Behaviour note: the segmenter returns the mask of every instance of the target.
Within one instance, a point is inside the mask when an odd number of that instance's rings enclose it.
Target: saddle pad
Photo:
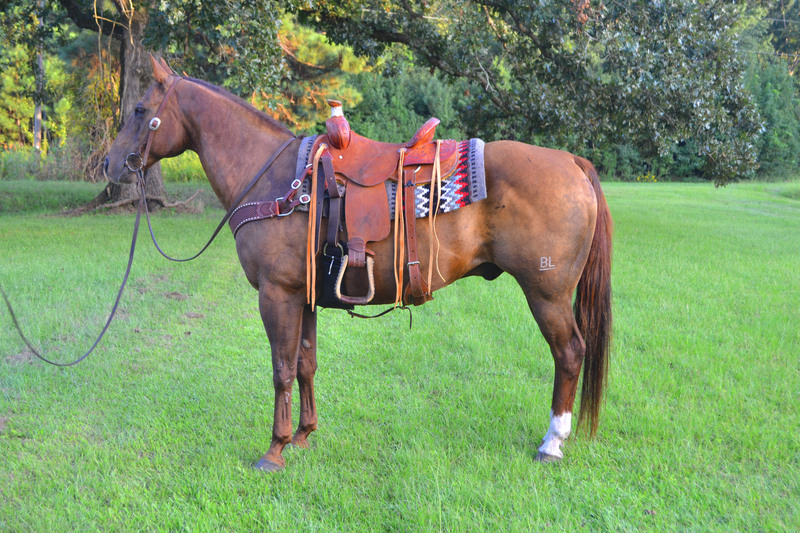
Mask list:
[[[485,143],[480,138],[472,139],[458,142],[458,162],[455,172],[449,176],[442,176],[442,194],[437,214],[446,213],[486,198],[485,170],[484,165],[484,151]],[[428,216],[431,208],[431,184],[416,186],[415,210],[417,218]],[[305,168],[316,136],[303,138],[298,154],[296,169],[296,175],[301,175]],[[390,216],[393,220],[397,184],[391,180],[387,180],[385,184],[390,212]],[[301,192],[310,195],[310,180],[305,180],[302,185]],[[298,210],[309,210],[306,205],[297,206]],[[434,193],[433,202],[436,206],[436,198]]]

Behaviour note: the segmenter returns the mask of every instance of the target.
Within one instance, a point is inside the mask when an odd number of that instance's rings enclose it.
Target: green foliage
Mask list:
[[[255,95],[253,102],[256,106],[263,108],[275,118],[297,132],[307,134],[311,133],[330,116],[330,109],[326,101],[331,98],[341,101],[349,108],[361,101],[362,96],[349,74],[361,72],[368,69],[366,60],[355,56],[349,47],[333,44],[322,35],[311,28],[297,23],[294,16],[287,16],[283,18],[278,37],[284,56],[286,68],[275,92],[269,93],[265,92]]]
[[[800,31],[798,31],[797,24],[800,19],[800,0],[748,0],[752,7],[759,8],[759,13],[765,22],[770,48],[788,67],[792,75],[800,64]]]
[[[201,2],[197,0],[175,0],[170,2],[162,1],[148,7],[150,19],[144,42],[150,48],[166,52],[177,69],[189,72],[196,76],[226,87],[239,94],[275,90],[283,74],[282,55],[278,34],[284,10],[308,6],[305,0],[260,1],[252,0],[226,0],[215,2]]]
[[[188,182],[195,182],[206,183],[207,178],[197,155],[194,152],[188,151],[177,157],[161,160],[161,166],[163,179],[165,183]]]
[[[617,146],[632,145],[645,161],[668,156],[675,146],[692,138],[696,143],[704,177],[720,183],[752,175],[757,164],[755,144],[761,127],[755,107],[742,82],[743,65],[736,51],[737,25],[744,11],[741,5],[720,0],[702,1],[666,0],[659,2],[631,0],[591,8],[584,2],[523,3],[519,2],[445,1],[414,3],[376,0],[321,1],[306,13],[307,20],[318,23],[334,41],[351,43],[358,52],[377,57],[388,42],[402,43],[413,51],[416,59],[453,77],[465,78],[484,88],[475,98],[470,114],[464,117],[489,139],[510,138],[565,148],[583,154],[613,151]]]
[[[32,143],[32,120],[34,107],[31,91],[33,84],[33,76],[31,71],[24,60],[27,56],[27,51],[20,45],[4,48],[2,55],[2,68],[0,72],[0,144],[4,150]]]
[[[302,134],[321,131],[328,116],[327,97],[343,100],[348,118],[356,131],[383,140],[404,141],[431,115],[443,120],[436,133],[442,137],[510,138],[569,150],[588,157],[611,179],[630,180],[650,172],[662,180],[714,180],[717,184],[755,176],[781,176],[800,164],[800,95],[793,74],[799,57],[800,1],[630,0],[603,5],[583,1],[539,3],[439,0],[424,2],[390,2],[379,0],[260,2],[233,0],[218,3],[181,0],[133,3],[136,13],[146,13],[145,45],[164,54],[176,70],[226,86]],[[107,18],[121,28],[127,21],[120,2],[48,2],[44,30],[38,29],[35,2],[10,0],[0,14],[0,148],[6,150],[30,146],[35,86],[32,65],[37,42],[45,42],[47,89],[45,97],[46,142],[59,160],[44,166],[32,162],[24,172],[48,179],[54,177],[99,179],[102,160],[119,121],[119,43],[114,39],[99,39],[93,30]],[[82,30],[67,22],[65,5],[75,6],[84,15]],[[190,179],[194,169],[180,169],[177,180]],[[76,167],[68,172],[60,166],[68,162]]]
[[[439,75],[416,67],[406,58],[396,55],[376,69],[382,74],[377,76],[372,72],[366,72],[355,76],[352,83],[360,88],[363,98],[360,104],[350,110],[346,110],[346,115],[353,129],[363,135],[387,142],[407,142],[425,120],[435,115],[441,122],[436,131],[437,138],[465,138],[467,133],[460,122],[458,108],[466,104],[459,97],[459,88],[463,88],[464,83],[449,84]]]
[[[74,133],[69,124],[69,115],[72,105],[70,86],[72,79],[67,63],[58,53],[69,36],[62,17],[57,13],[50,13],[43,30],[39,28],[35,2],[8,2],[4,12],[0,14],[0,148],[7,150],[20,149],[33,143],[33,113],[36,90],[33,67],[40,38],[43,44],[44,62],[47,80],[44,92],[41,96],[44,107],[45,131],[44,148],[53,143],[63,148],[69,134]]]
[[[751,67],[752,71],[748,80],[748,87],[756,99],[760,113],[764,121],[764,132],[758,141],[760,171],[761,175],[773,175],[788,171],[794,171],[800,164],[800,102],[794,81],[787,71],[785,63],[763,58],[754,59]]]
[[[92,181],[90,176],[85,174],[85,155],[83,151],[84,147],[78,143],[69,141],[51,147],[46,157],[38,154],[30,147],[0,152],[0,180],[29,180],[50,181],[54,180],[75,181]]]

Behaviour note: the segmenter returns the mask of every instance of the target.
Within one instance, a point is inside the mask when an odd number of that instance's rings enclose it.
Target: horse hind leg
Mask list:
[[[300,415],[297,429],[292,439],[291,444],[301,448],[309,448],[307,439],[311,432],[316,431],[318,422],[314,388],[314,377],[317,367],[317,332],[316,328],[317,322],[317,315],[311,311],[309,306],[304,307],[301,342],[298,360],[297,376],[300,398]]]
[[[562,299],[556,302],[544,301],[531,302],[529,297],[529,303],[537,323],[551,350],[555,366],[554,384],[550,415],[550,423],[536,457],[536,461],[547,462],[559,460],[564,456],[560,448],[571,432],[572,413],[580,372],[586,349],[585,343],[578,329],[569,299]]]

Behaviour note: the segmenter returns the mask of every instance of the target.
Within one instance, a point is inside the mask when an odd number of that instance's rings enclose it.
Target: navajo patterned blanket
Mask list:
[[[475,138],[458,142],[458,163],[455,171],[452,175],[442,178],[442,193],[437,214],[446,213],[486,198],[486,193],[484,159],[484,151],[485,143],[480,139]],[[416,214],[417,218],[429,216],[431,205],[431,184],[425,184],[416,186]],[[296,175],[300,175],[307,164],[316,136],[303,138],[297,159]],[[394,210],[397,184],[393,181],[387,179],[385,183],[392,219],[395,215]],[[310,180],[305,180],[300,191],[306,194],[310,193]],[[297,208],[307,210],[308,206],[302,205]],[[437,202],[434,195],[433,204],[434,208]]]

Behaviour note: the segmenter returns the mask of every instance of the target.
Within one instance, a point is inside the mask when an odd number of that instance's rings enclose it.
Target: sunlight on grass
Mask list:
[[[800,320],[800,206],[797,183],[738,184],[719,190],[707,185],[613,183],[605,186],[616,227],[613,274],[615,326],[607,397],[597,440],[570,438],[562,464],[545,466],[532,461],[547,426],[554,362],[517,287],[507,274],[492,282],[468,278],[436,294],[436,300],[414,310],[414,330],[408,331],[408,315],[398,312],[375,321],[357,321],[336,310],[321,310],[317,391],[320,421],[309,451],[288,450],[286,471],[269,477],[249,468],[269,444],[273,396],[268,346],[257,310],[257,297],[242,275],[231,238],[224,234],[201,259],[190,265],[167,265],[143,238],[119,315],[98,351],[79,366],[61,371],[35,362],[14,335],[6,310],[0,312],[0,525],[2,530],[456,530],[536,531],[546,529],[633,530],[795,530],[800,528],[800,437],[797,433],[800,341],[796,325]],[[56,358],[67,359],[90,344],[106,316],[124,268],[132,221],[131,216],[46,217],[2,211],[0,218],[0,278],[31,338]],[[184,256],[202,244],[223,213],[209,208],[201,215],[159,214],[153,220],[169,251]]]

